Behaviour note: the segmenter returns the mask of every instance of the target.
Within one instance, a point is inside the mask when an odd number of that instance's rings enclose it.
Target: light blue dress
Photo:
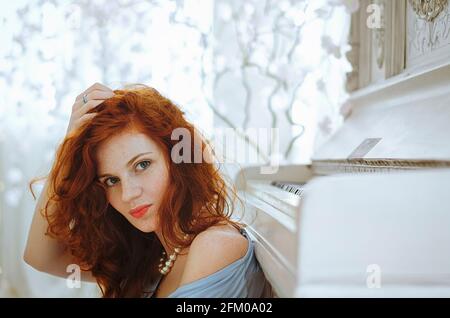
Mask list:
[[[266,279],[262,270],[255,256],[254,247],[254,243],[249,236],[245,229],[239,230],[249,241],[247,252],[243,257],[230,264],[218,271],[210,275],[187,284],[183,285],[166,297],[170,298],[253,298],[272,297],[271,287]],[[151,297],[156,289],[163,275],[149,288],[150,292],[144,297]]]

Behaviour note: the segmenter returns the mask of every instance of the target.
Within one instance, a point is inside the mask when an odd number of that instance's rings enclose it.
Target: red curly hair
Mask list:
[[[192,137],[195,134],[201,138],[201,143],[191,142],[191,154],[195,153],[195,147],[201,147],[201,153],[211,148],[207,142],[184,117],[184,113],[173,103],[152,88],[143,85],[114,91],[115,96],[106,100],[91,111],[98,113],[95,118],[67,136],[58,147],[53,165],[49,175],[49,198],[41,212],[47,220],[49,225],[46,234],[58,240],[73,256],[82,269],[91,271],[101,290],[103,297],[141,297],[146,287],[156,279],[159,274],[157,266],[163,248],[155,233],[144,233],[138,230],[106,201],[106,186],[97,180],[97,170],[96,153],[99,145],[115,135],[130,130],[141,132],[153,139],[162,149],[169,167],[170,183],[162,199],[163,204],[158,212],[162,234],[172,247],[177,246],[186,247],[190,245],[195,235],[220,222],[230,223],[239,228],[242,224],[231,219],[237,196],[233,186],[223,178],[219,170],[211,161],[199,163],[174,163],[170,158],[172,147],[179,141],[171,139],[172,130],[180,127],[188,129]],[[55,212],[50,215],[47,210],[50,200],[55,206]],[[184,234],[191,234],[187,240],[183,238]],[[36,179],[29,183],[33,194],[32,186]]]

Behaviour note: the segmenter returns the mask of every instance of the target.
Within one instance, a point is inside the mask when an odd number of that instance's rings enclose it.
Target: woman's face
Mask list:
[[[159,223],[157,212],[161,204],[162,198],[169,184],[169,173],[164,155],[158,145],[146,135],[135,131],[127,131],[112,137],[100,146],[97,153],[98,168],[97,172],[98,180],[106,186],[107,201],[130,222],[130,223],[143,232],[149,233],[158,229]],[[130,213],[133,208],[151,204],[145,213]]]

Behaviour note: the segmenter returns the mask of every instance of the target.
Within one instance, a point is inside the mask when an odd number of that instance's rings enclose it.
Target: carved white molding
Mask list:
[[[409,1],[408,5],[407,44],[407,66],[410,67],[427,62],[428,63],[445,55],[448,55],[448,49],[443,48],[450,45],[450,6],[445,4],[446,0],[442,9],[433,18],[431,13],[429,13],[430,20],[420,17],[420,14],[415,12],[413,5],[413,1]],[[427,9],[431,12],[433,10]]]
[[[370,0],[361,0],[360,5],[360,11],[358,16],[356,16],[358,22],[359,30],[358,34],[359,38],[358,75],[359,88],[366,87],[371,83],[372,73],[372,30],[367,27],[367,22],[368,14],[365,8],[366,8],[371,4]]]
[[[385,14],[386,18],[385,35],[385,70],[386,78],[394,76],[402,72],[405,67],[406,43],[406,0],[396,0],[394,1],[390,1],[386,3]]]
[[[442,12],[447,4],[448,0],[409,0],[410,5],[419,18],[430,22]]]

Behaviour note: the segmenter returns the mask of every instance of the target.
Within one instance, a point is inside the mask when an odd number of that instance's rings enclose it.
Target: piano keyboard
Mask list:
[[[294,218],[299,207],[303,191],[304,184],[298,183],[297,184],[272,181],[259,181],[253,180],[247,182],[247,187],[246,191],[253,196],[290,216]]]
[[[293,193],[301,197],[302,196],[304,185],[307,183],[289,183],[273,181],[270,184],[276,187],[280,188],[291,193]]]

